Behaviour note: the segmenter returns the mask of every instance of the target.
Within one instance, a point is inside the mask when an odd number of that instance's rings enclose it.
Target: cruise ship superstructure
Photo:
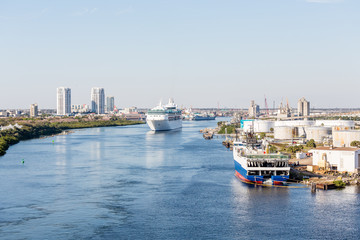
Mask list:
[[[289,157],[290,156],[278,153],[269,153],[267,141],[259,142],[256,138],[253,132],[246,133],[246,138],[242,141],[235,141],[233,148],[233,155],[235,167],[235,174],[241,181],[260,184],[267,182],[277,185],[285,183],[289,178],[290,167],[289,166]]]
[[[156,107],[148,111],[146,118],[146,121],[151,130],[156,131],[162,131],[178,129],[182,127],[182,119],[181,110],[177,109],[177,105],[174,103],[173,99],[170,98],[168,104],[164,105],[160,104]]]

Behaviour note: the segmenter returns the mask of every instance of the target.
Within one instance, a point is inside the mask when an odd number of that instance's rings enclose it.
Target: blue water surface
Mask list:
[[[6,155],[0,158],[0,239],[357,239],[360,235],[360,189],[356,187],[348,187],[343,190],[322,191],[312,194],[309,189],[256,187],[242,183],[234,177],[234,167],[232,153],[221,145],[222,139],[204,140],[199,130],[206,127],[214,127],[217,121],[183,122],[183,130],[167,132],[154,133],[145,125],[99,128],[76,130],[72,134],[25,141],[10,147]]]

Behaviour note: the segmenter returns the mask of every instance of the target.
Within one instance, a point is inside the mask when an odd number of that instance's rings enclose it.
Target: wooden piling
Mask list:
[[[312,193],[316,193],[316,183],[311,183],[311,191]]]

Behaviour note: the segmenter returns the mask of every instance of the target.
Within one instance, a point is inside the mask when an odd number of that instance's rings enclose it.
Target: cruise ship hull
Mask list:
[[[147,119],[147,123],[151,130],[156,131],[164,131],[173,130],[177,129],[182,128],[182,119],[170,121],[168,120],[151,120]]]
[[[256,175],[247,175],[247,170],[242,167],[236,160],[234,160],[235,168],[235,176],[239,178],[241,180],[245,182],[252,183],[263,184],[265,180],[271,179],[272,183],[275,185],[281,185],[285,183],[289,178],[289,175],[279,176],[271,176],[271,178],[265,179],[264,176]]]

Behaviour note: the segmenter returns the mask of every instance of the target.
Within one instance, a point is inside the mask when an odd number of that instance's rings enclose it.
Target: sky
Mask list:
[[[31,103],[38,103],[39,108],[56,108],[56,87],[69,87],[72,91],[72,104],[89,104],[91,87],[104,87],[106,95],[115,97],[115,105],[119,108],[134,106],[150,108],[172,96],[181,107],[219,107],[244,108],[249,106],[251,99],[264,108],[264,95],[270,107],[288,99],[290,105],[295,107],[299,98],[304,97],[311,102],[312,107],[329,107],[352,108],[360,107],[360,0],[354,0],[169,0],[133,0],[76,0],[43,0],[0,0],[0,109],[28,108]]]

